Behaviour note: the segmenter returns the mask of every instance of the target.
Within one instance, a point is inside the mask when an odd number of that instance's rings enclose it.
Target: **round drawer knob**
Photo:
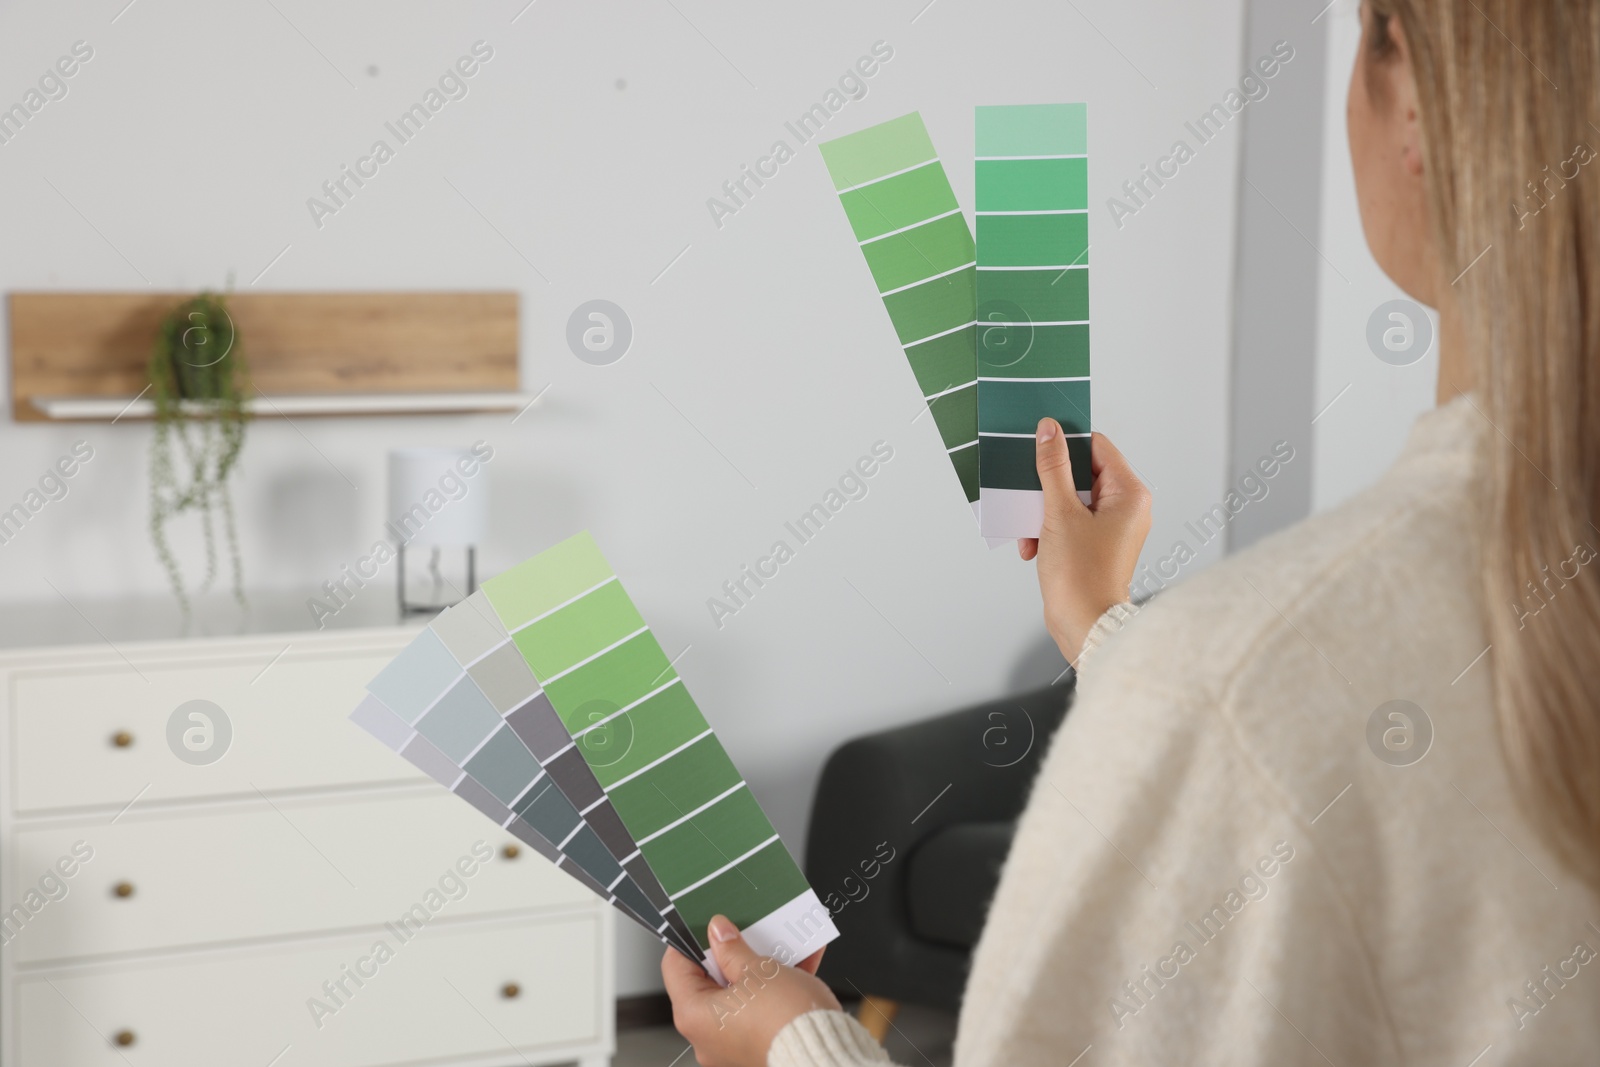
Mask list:
[[[133,738],[130,733],[123,731],[119,731],[112,736],[112,742],[115,747],[122,748],[130,747],[133,742]]]
[[[514,982],[508,982],[502,987],[501,992],[502,997],[509,1000],[517,998],[520,994],[521,990],[518,984]]]
[[[134,886],[130,883],[125,881],[114,884],[113,893],[119,898],[128,898],[134,894]]]
[[[503,858],[510,860],[516,859],[520,854],[520,848],[515,844],[505,844],[501,850]]]
[[[123,1029],[119,1031],[114,1035],[113,1040],[116,1045],[122,1047],[127,1047],[133,1045],[136,1040],[135,1034],[130,1030]]]

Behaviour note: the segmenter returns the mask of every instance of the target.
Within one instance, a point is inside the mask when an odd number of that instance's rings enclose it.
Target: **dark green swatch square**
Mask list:
[[[1023,438],[986,437],[982,439],[982,451],[980,455],[981,479],[984,488],[1038,490],[1042,489],[1037,472],[1035,439],[1031,436]],[[1086,491],[1092,486],[1091,450],[1089,437],[1067,439],[1075,484],[1079,490]]]
[[[905,353],[924,397],[944,392],[955,386],[970,382],[976,377],[975,344],[975,328],[970,326],[906,348]]]
[[[979,350],[979,373],[985,378],[1083,377],[1090,374],[1089,326],[1085,324],[1035,326],[1030,324],[1018,327],[984,327],[979,330],[986,346]]]
[[[907,345],[971,323],[975,316],[975,271],[969,268],[954,274],[945,276],[884,297],[883,301],[902,345]]]
[[[641,846],[646,859],[669,894],[675,893],[761,844],[774,833],[748,788],[741,788],[697,814]]]
[[[984,382],[979,394],[979,423],[985,433],[1034,433],[1040,421],[1046,417],[1057,419],[1066,434],[1090,433],[1090,382],[1082,380],[1046,382]]]
[[[949,457],[957,473],[964,492],[969,503],[979,499],[979,470],[980,450],[978,444],[974,444],[950,452]]]
[[[976,384],[928,401],[928,406],[940,433],[944,446],[948,449],[970,441],[977,437],[979,427],[978,406],[975,400],[978,389]]]
[[[995,312],[1011,317],[1021,312],[1021,318],[1009,320],[1039,323],[1087,321],[1089,316],[1088,271],[1084,270],[986,271],[983,277],[983,302],[980,319],[986,323]],[[984,344],[980,329],[979,346]]]
[[[605,787],[633,773],[653,760],[677,748],[708,729],[706,721],[681,681],[647,699],[631,710],[613,718],[579,738],[579,746],[601,786]],[[606,730],[608,736],[604,745],[586,744],[591,736]]]
[[[636,840],[657,831],[677,817],[673,812],[692,810],[742,781],[742,777],[713,736],[709,736],[640,775],[608,790],[614,806]]]
[[[774,842],[751,857],[702,886],[676,899],[675,906],[704,948],[710,948],[705,939],[710,918],[719,912],[726,915],[742,928],[771,911],[773,901],[788,902],[810,888],[779,840]]]

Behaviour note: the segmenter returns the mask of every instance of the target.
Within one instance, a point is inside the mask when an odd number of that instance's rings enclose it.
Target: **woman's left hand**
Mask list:
[[[667,949],[660,969],[672,1003],[674,1026],[693,1046],[701,1067],[766,1067],[769,1048],[780,1031],[794,1019],[813,1010],[840,1010],[840,1004],[825,983],[813,976],[822,957],[821,949],[793,968],[753,952],[731,921],[720,915],[712,919],[708,932],[713,956],[730,985],[723,989],[698,966],[673,949]]]

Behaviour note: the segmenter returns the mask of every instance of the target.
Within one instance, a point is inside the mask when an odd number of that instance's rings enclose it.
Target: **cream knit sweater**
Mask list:
[[[1131,620],[1123,608],[1098,623],[1076,701],[1039,772],[975,955],[954,1049],[957,1067],[1096,1067],[1107,1064],[1336,1065],[1423,1064],[1443,1066],[1600,1063],[1600,898],[1563,871],[1514,802],[1498,745],[1471,517],[1478,435],[1489,431],[1474,407],[1462,399],[1418,419],[1403,456],[1378,484],[1345,505],[1264,542],[1163,594]],[[770,1048],[769,1067],[882,1063],[887,1056],[850,1017],[816,1011],[791,1022]],[[1390,700],[1412,701],[1431,722],[1431,748],[1414,763],[1424,724],[1373,713]],[[1527,639],[1536,640],[1540,618],[1529,616]]]

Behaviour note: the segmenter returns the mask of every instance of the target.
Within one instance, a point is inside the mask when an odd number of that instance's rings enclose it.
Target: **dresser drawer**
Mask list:
[[[371,641],[363,648],[292,650],[273,661],[286,645],[277,641],[181,656],[132,651],[129,662],[102,657],[50,667],[14,669],[6,673],[4,698],[10,721],[10,777],[14,810],[23,813],[93,807],[121,808],[137,796],[144,802],[216,795],[242,795],[339,785],[420,780],[422,776],[347,721],[368,682],[404,644],[405,634]],[[221,760],[199,766],[179,760],[167,743],[168,721],[179,706],[196,699],[216,703],[231,721],[232,738]]]
[[[113,824],[31,827],[12,832],[4,879],[5,901],[22,902],[63,856],[70,860],[33,900],[45,901],[31,917],[3,916],[11,960],[23,965],[251,940],[399,922],[419,904],[418,924],[539,908],[568,908],[592,899],[586,887],[498,829],[455,795],[434,788],[424,792],[317,801],[282,799],[230,806],[225,810],[140,814],[137,808]],[[508,844],[516,850],[513,860],[500,851]],[[77,865],[70,879],[58,874]],[[93,857],[78,864],[86,848]]]
[[[212,1067],[225,1064],[289,1067],[367,1067],[472,1062],[539,1064],[596,1052],[609,1054],[612,1038],[602,965],[610,950],[610,928],[597,903],[589,912],[564,919],[428,928],[407,943],[383,934],[391,956],[378,963],[374,936],[345,938],[203,961],[159,963],[87,973],[64,972],[20,980],[7,1039],[9,1063],[24,1067]],[[359,987],[348,977],[337,1004],[322,985],[358,969],[367,973]],[[514,999],[503,995],[508,982],[519,988]],[[118,1047],[115,1036],[125,1033],[132,1041]]]

